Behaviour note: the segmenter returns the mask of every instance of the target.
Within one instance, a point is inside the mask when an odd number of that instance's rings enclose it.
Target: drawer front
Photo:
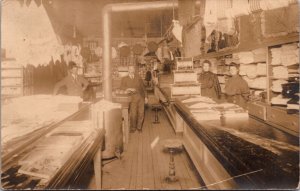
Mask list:
[[[266,111],[266,107],[255,103],[250,103],[249,106],[249,114],[254,116],[260,119],[265,120],[266,120],[267,116]]]
[[[4,78],[2,79],[1,80],[1,85],[4,86],[11,86],[22,85],[23,83],[23,79],[21,78]]]
[[[21,69],[4,69],[6,70],[2,70],[1,74],[3,78],[4,77],[22,77],[23,75],[23,70]]]
[[[298,115],[295,115],[287,114],[285,110],[281,110],[276,108],[268,108],[267,115],[267,120],[273,123],[284,127],[296,132],[299,132],[299,120]]]
[[[23,93],[23,88],[21,87],[2,87],[1,90],[1,94],[4,95],[22,95]]]

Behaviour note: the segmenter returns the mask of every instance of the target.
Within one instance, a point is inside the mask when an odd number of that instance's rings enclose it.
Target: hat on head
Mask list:
[[[74,67],[78,67],[76,63],[72,61],[70,61],[68,65],[68,69],[70,70],[74,68]]]

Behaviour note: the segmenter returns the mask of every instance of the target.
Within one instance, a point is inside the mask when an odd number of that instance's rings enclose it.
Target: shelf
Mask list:
[[[1,67],[1,70],[24,70],[23,66],[22,68],[5,68]]]
[[[270,75],[270,79],[273,80],[288,80],[288,78],[278,78],[271,76]]]
[[[267,90],[267,88],[259,88],[249,87],[250,89],[261,90]]]
[[[18,76],[16,77],[7,76],[5,77],[1,77],[1,79],[5,79],[18,78],[25,78],[23,77]]]

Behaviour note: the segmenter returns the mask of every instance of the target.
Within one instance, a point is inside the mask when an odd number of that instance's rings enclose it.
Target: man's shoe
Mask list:
[[[137,129],[139,133],[142,133],[142,129]]]

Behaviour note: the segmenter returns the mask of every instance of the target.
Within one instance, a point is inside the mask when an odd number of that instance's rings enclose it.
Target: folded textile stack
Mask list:
[[[254,61],[254,56],[253,52],[249,51],[247,52],[243,52],[235,53],[233,54],[233,58],[238,59],[240,63],[247,64],[253,63]]]
[[[249,85],[251,88],[264,89],[268,88],[267,87],[267,78],[265,77],[257,77],[259,78],[255,78],[253,82],[251,82],[253,83]]]
[[[201,96],[196,96],[198,97],[194,97],[183,100],[182,103],[186,103],[199,102],[210,103],[214,103],[216,102],[211,99],[212,98]]]
[[[289,44],[287,45],[283,45],[281,49],[282,49],[282,56],[281,54],[282,65],[287,66],[294,65],[299,63],[299,49],[298,49],[296,44]]]
[[[272,48],[271,51],[271,56],[272,58],[271,65],[281,65],[282,61],[281,62],[282,49],[280,48]]]
[[[232,62],[239,63],[239,57],[235,54],[233,54],[233,58],[226,58],[225,60],[225,64],[228,65]]]
[[[200,112],[193,111],[195,112],[192,111],[192,113],[195,119],[199,121],[214,120],[220,120],[221,115],[220,112],[213,110],[204,110]]]
[[[266,62],[267,58],[267,53],[265,48],[260,48],[258,49],[252,50],[253,55],[254,59],[254,62]]]
[[[284,66],[277,66],[272,68],[273,72],[273,76],[274,78],[283,79],[288,79],[289,75],[288,72],[288,68]]]
[[[217,106],[216,105],[215,103],[207,103],[201,102],[199,103],[194,104],[188,107],[191,109],[209,109]]]
[[[287,102],[287,112],[288,114],[299,113],[300,108],[299,107],[299,96],[295,96]]]
[[[257,75],[267,75],[267,65],[264,63],[259,63],[256,65],[257,69],[256,67]]]
[[[271,86],[272,91],[276,92],[280,92],[278,93],[282,92],[282,84],[284,84],[288,82],[289,81],[283,80],[276,80],[272,81],[272,88]]]
[[[291,99],[287,98],[283,98],[283,97],[281,94],[277,96],[272,98],[271,100],[271,104],[274,105],[285,105],[286,106],[288,101]]]
[[[244,76],[243,79],[247,82],[249,87],[251,88],[260,89],[266,89],[267,87],[267,78],[265,77],[260,77],[252,79],[246,76]]]

